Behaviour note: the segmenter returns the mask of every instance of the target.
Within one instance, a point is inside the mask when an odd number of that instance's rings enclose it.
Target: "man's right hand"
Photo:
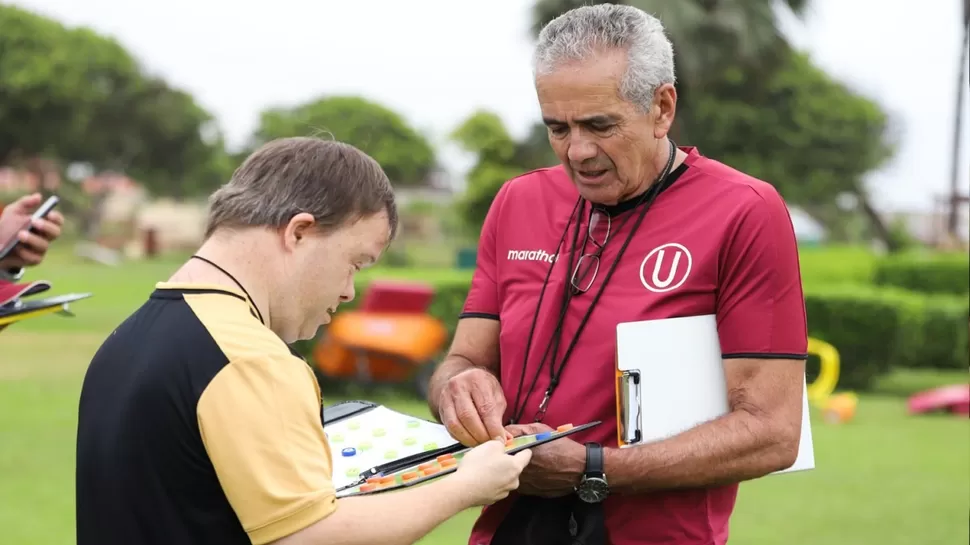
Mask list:
[[[441,389],[437,403],[440,421],[456,439],[466,446],[476,446],[498,437],[511,437],[502,424],[502,420],[507,404],[501,385],[495,376],[486,370],[478,368],[471,368],[452,376]]]
[[[461,479],[461,486],[467,489],[473,505],[489,505],[507,497],[509,493],[519,488],[519,476],[531,460],[532,449],[524,449],[513,455],[505,454],[505,437],[502,433],[495,439],[487,441],[467,452],[462,459],[455,476]]]

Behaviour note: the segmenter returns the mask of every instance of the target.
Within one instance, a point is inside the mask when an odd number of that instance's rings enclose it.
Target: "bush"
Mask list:
[[[817,247],[803,247],[799,248],[800,269],[803,282],[806,286],[819,286],[837,284],[866,284],[871,282],[878,256],[868,248],[860,246],[838,246],[828,245]]]
[[[839,353],[841,365],[838,388],[864,390],[870,387],[875,379],[889,372],[897,350],[897,346],[908,342],[898,338],[898,333],[915,323],[913,308],[902,303],[905,297],[900,294],[885,293],[867,286],[843,286],[830,288],[806,288],[805,298],[809,335],[833,345]]]
[[[943,369],[967,369],[970,364],[970,345],[968,341],[970,326],[970,300],[961,296],[928,296],[900,289],[860,285],[825,288],[805,288],[809,335],[832,344],[840,352],[841,368],[839,388],[867,390],[875,379],[887,373],[894,367]]]
[[[901,366],[915,368],[966,370],[970,367],[970,316],[970,299],[958,296],[930,296],[923,299],[921,307],[921,341],[916,349],[912,350],[909,358],[896,362]]]
[[[970,256],[966,253],[918,253],[914,252],[888,256],[882,259],[876,264],[873,281],[876,285],[897,287],[917,292],[932,294],[945,294],[964,295],[970,293]]]

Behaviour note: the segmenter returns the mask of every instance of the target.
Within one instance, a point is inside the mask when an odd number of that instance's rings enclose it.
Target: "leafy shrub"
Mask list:
[[[970,256],[966,253],[923,253],[912,252],[888,256],[879,260],[874,270],[873,281],[876,285],[897,287],[917,292],[933,294],[947,294],[964,295],[970,293]]]
[[[967,340],[970,336],[970,299],[959,296],[930,296],[923,299],[921,307],[921,338],[917,349],[912,350],[911,357],[898,362],[900,366],[916,368],[967,370],[970,366],[970,345]]]
[[[945,369],[967,369],[970,364],[970,346],[968,342],[970,326],[970,300],[961,296],[929,296],[900,289],[861,285],[853,287],[807,288],[806,295],[809,335],[832,344],[840,353],[841,367],[839,388],[866,390],[874,380],[895,367]]]
[[[885,293],[864,285],[823,288],[806,288],[805,298],[809,335],[833,345],[839,353],[841,365],[838,388],[866,390],[876,378],[888,373],[894,360],[898,345],[907,343],[897,337],[898,333],[916,322],[913,308],[901,303],[905,296]]]
[[[820,247],[804,247],[799,249],[800,267],[803,283],[808,286],[816,286],[836,284],[866,284],[871,282],[873,274],[878,258],[876,254],[867,248],[860,246],[822,246]]]

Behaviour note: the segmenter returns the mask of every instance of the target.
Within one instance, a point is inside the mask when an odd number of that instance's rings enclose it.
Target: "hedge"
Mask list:
[[[832,344],[839,351],[841,362],[839,389],[867,390],[875,380],[895,367],[951,369],[967,369],[970,365],[970,346],[967,339],[970,326],[970,300],[960,296],[927,296],[899,289],[861,285],[805,289],[809,335]]]
[[[873,284],[896,287],[923,293],[963,295],[970,293],[970,256],[966,253],[921,253],[911,252],[884,257],[878,261],[873,272]]]
[[[829,245],[818,247],[804,247],[799,249],[800,267],[803,285],[862,284],[871,283],[878,257],[875,253],[865,247],[853,246],[838,246]]]
[[[893,367],[963,369],[970,367],[970,346],[967,339],[970,326],[970,300],[963,296],[927,296],[900,289],[863,285],[806,286],[805,295],[809,335],[832,344],[840,352],[841,368],[838,388],[865,391],[879,377],[889,372]],[[436,294],[428,312],[444,322],[452,335],[469,286],[470,272],[464,271],[433,272],[401,270],[397,275],[392,270],[389,275],[407,279],[422,279],[434,285]],[[341,309],[354,308],[363,298],[369,277],[358,280],[356,300]],[[309,358],[311,343],[301,343],[297,348]]]
[[[965,296],[930,296],[921,301],[922,337],[918,343],[919,349],[915,349],[910,352],[911,357],[894,362],[903,367],[966,370],[970,367],[970,300]]]

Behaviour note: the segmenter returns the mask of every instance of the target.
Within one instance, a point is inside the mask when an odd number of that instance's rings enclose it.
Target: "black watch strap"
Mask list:
[[[602,446],[597,443],[590,442],[586,444],[586,462],[585,475],[588,477],[598,477],[603,475],[604,471],[603,451]]]

